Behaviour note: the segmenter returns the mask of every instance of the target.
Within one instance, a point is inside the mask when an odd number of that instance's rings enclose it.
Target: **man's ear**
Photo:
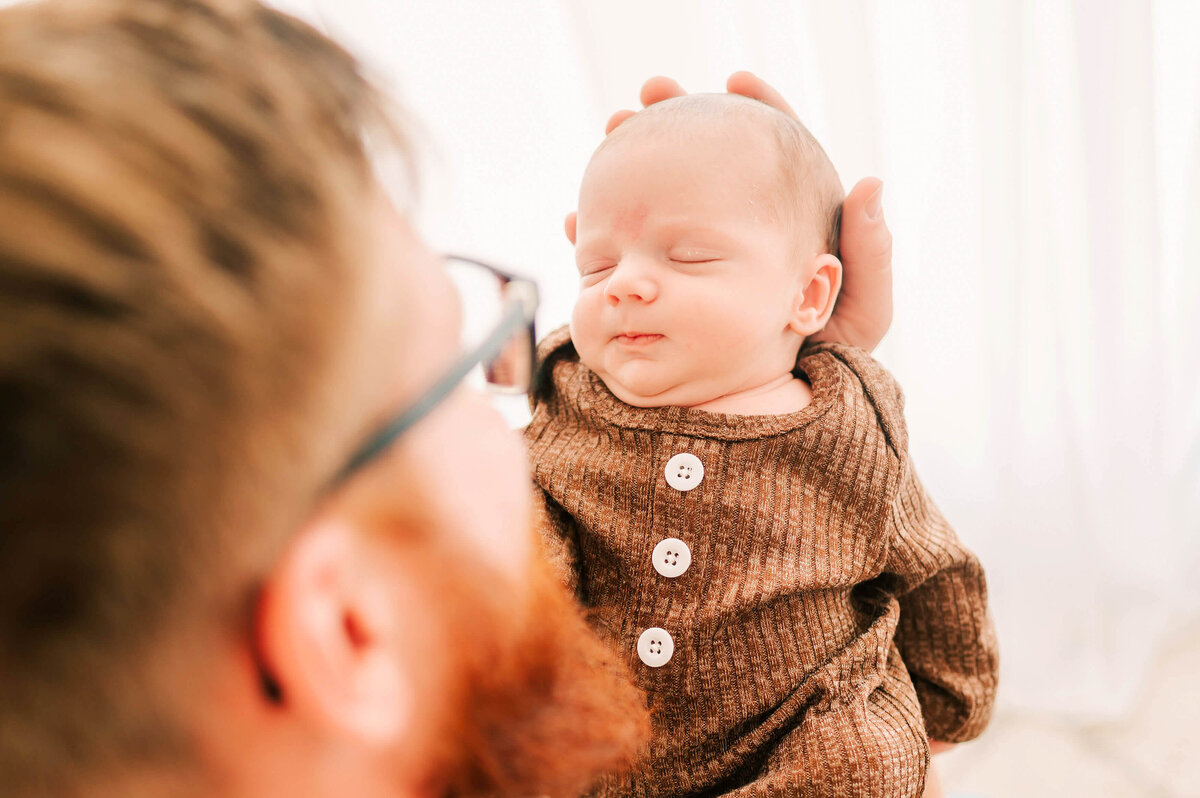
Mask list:
[[[573,211],[565,216],[564,226],[566,235],[569,241],[574,246],[576,242],[577,220],[577,212]]]
[[[838,258],[831,254],[825,253],[816,256],[804,269],[804,274],[812,274],[810,280],[797,297],[789,324],[790,329],[804,338],[822,329],[830,318],[840,289],[842,277],[842,265]]]
[[[268,578],[257,607],[255,632],[258,652],[285,708],[301,714],[316,725],[370,744],[385,745],[403,741],[414,722],[414,689],[409,669],[413,664],[395,644],[401,624],[397,615],[404,611],[386,582],[389,576],[368,544],[368,538],[341,520],[327,518],[316,520],[296,536]]]

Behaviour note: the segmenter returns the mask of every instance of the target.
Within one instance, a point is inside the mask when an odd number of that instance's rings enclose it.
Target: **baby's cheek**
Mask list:
[[[570,323],[570,329],[572,340],[584,364],[594,368],[594,359],[600,346],[602,337],[599,317],[602,307],[586,288],[581,294],[574,307]]]

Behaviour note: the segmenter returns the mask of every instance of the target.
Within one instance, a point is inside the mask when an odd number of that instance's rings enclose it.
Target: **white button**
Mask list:
[[[679,453],[672,457],[668,462],[665,469],[666,482],[672,487],[681,491],[690,491],[696,487],[702,482],[704,475],[704,467],[700,460],[695,455],[688,453]]]
[[[691,563],[691,555],[689,547],[682,540],[675,538],[667,538],[658,543],[653,552],[652,556],[654,569],[664,577],[673,578],[683,574],[689,567]]]
[[[663,666],[671,659],[674,649],[674,644],[671,635],[661,628],[653,627],[644,631],[640,636],[637,647],[639,657],[645,665],[655,668]]]

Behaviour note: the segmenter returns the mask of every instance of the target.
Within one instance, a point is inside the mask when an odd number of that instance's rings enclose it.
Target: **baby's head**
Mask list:
[[[802,340],[823,327],[833,309],[842,274],[837,252],[843,188],[824,150],[799,122],[762,103],[735,95],[688,95],[652,105],[622,123],[596,150],[583,177],[574,236],[581,286],[571,325],[572,337],[581,358],[621,400],[636,406],[699,405],[760,387],[791,372]]]

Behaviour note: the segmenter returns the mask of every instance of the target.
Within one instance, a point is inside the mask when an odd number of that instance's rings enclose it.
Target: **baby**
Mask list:
[[[837,252],[842,186],[824,151],[799,122],[761,103],[732,95],[690,95],[655,104],[624,122],[593,154],[580,190],[575,243],[581,289],[570,327],[551,334],[540,345],[541,382],[526,435],[544,500],[542,530],[550,554],[611,646],[625,651],[652,708],[654,739],[635,769],[598,785],[597,794],[627,796],[920,796],[933,740],[959,743],[977,736],[990,718],[998,661],[981,564],[959,541],[924,490],[909,457],[901,391],[891,376],[864,351],[836,344],[801,345],[830,318],[842,278]]]

